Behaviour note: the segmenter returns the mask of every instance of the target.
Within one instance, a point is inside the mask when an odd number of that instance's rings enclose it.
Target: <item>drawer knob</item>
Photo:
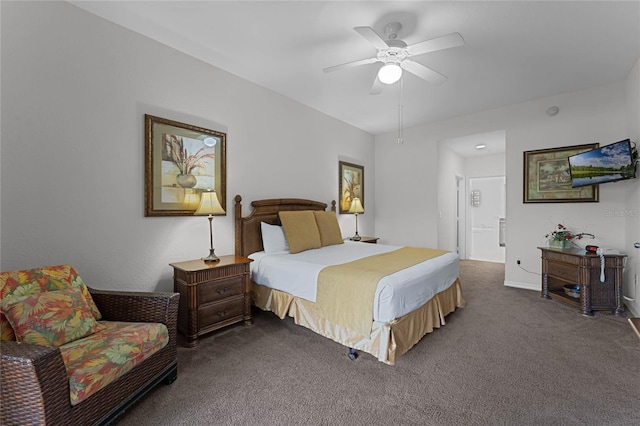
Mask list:
[[[228,290],[228,288],[226,287],[222,289],[218,289],[216,290],[219,295],[221,295],[225,294]]]
[[[218,312],[217,314],[219,317],[223,317],[227,316],[227,310],[223,310],[225,311]]]

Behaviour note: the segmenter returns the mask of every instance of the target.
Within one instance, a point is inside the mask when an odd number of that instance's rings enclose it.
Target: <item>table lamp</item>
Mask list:
[[[350,206],[349,213],[353,213],[355,215],[356,223],[356,229],[355,234],[354,236],[350,238],[350,240],[354,241],[358,241],[362,240],[358,233],[358,214],[360,213],[364,213],[364,209],[360,200],[358,197],[354,197],[352,201]]]
[[[206,262],[215,262],[220,260],[214,253],[213,241],[212,222],[214,214],[224,214],[225,212],[221,205],[215,192],[216,191],[208,191],[201,194],[200,204],[194,214],[197,215],[208,215],[210,231],[210,252],[208,256],[202,259]]]

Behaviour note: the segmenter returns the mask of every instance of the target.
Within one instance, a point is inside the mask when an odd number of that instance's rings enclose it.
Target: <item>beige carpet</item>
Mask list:
[[[640,425],[640,342],[625,319],[602,314],[585,318],[576,309],[557,302],[540,298],[539,292],[504,287],[504,265],[495,263],[462,261],[461,279],[467,305],[447,317],[447,325],[424,338],[393,366],[384,365],[365,353],[355,361],[349,361],[344,347],[294,324],[290,319],[280,320],[271,313],[257,312],[253,327],[235,326],[203,338],[196,349],[178,348],[179,372],[175,384],[158,386],[117,421],[117,426],[140,425],[578,425]]]

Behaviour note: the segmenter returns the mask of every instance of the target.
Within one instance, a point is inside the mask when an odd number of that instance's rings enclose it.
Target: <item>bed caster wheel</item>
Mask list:
[[[349,359],[353,361],[354,360],[358,357],[358,354],[355,349],[351,348],[349,348],[349,351],[347,355]]]

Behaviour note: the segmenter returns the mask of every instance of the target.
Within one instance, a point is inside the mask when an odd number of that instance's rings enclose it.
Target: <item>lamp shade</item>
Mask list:
[[[364,209],[360,200],[358,197],[354,197],[352,201],[350,206],[349,213],[364,213]]]
[[[215,191],[208,191],[201,194],[200,204],[199,204],[198,208],[194,214],[197,215],[211,215],[216,214],[225,213],[225,211],[222,207],[219,201]]]
[[[387,84],[392,84],[396,82],[401,78],[402,74],[402,68],[398,64],[394,63],[388,63],[381,67],[378,73],[378,78],[382,83]]]

